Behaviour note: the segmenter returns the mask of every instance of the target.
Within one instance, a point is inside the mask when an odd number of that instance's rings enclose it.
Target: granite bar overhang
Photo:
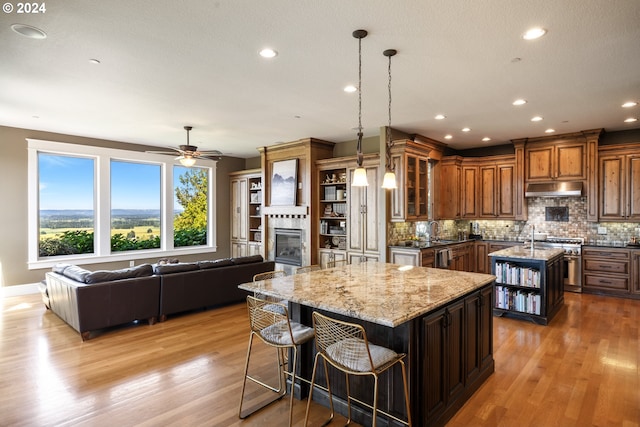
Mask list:
[[[374,262],[367,262],[332,269],[328,269],[263,281],[240,284],[241,289],[283,299],[303,305],[390,327],[395,327],[439,308],[454,300],[492,283],[496,277],[492,275],[422,267],[416,267]]]

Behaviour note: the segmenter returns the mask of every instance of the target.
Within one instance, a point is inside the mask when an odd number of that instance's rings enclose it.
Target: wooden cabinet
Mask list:
[[[477,158],[465,158],[455,157],[443,159],[440,166],[440,197],[444,204],[439,211],[441,219],[515,219],[516,196],[515,187],[516,183],[515,164],[514,155]]]
[[[475,272],[479,273],[490,274],[490,259],[488,256],[489,246],[488,242],[476,241],[475,244]]]
[[[600,205],[599,220],[616,221],[640,221],[640,147],[629,146],[625,148],[614,148],[608,147],[600,151],[599,159],[600,192],[599,190]]]
[[[563,253],[562,252],[550,259],[542,259],[514,257],[501,255],[492,255],[492,273],[497,277],[495,287],[494,314],[498,316],[507,316],[530,320],[538,324],[546,325],[555,315],[564,304]]]
[[[422,421],[419,425],[443,425],[459,408],[468,393],[475,389],[480,381],[494,370],[492,335],[493,328],[492,305],[493,286],[489,285],[426,316],[421,322],[420,350],[424,353],[419,355],[420,366],[418,370],[422,377],[419,381],[418,404],[419,412],[415,418]]]
[[[548,141],[543,143],[527,144],[525,151],[525,160],[526,182],[547,182],[556,180],[563,181],[587,180],[586,155],[586,143],[582,140],[568,142]]]
[[[230,237],[231,241],[231,256],[236,257],[258,254],[262,254],[262,182],[260,170],[251,170],[230,173],[231,215]]]
[[[443,158],[438,166],[440,179],[439,182],[439,198],[437,214],[437,219],[458,219],[461,217],[462,171],[462,157],[457,157]]]
[[[356,167],[355,163],[348,168],[347,173],[349,179],[348,192],[348,217],[347,221],[348,229],[347,242],[348,260],[363,256],[368,259],[378,259],[380,250],[380,238],[378,224],[378,203],[380,180],[378,156],[366,158],[363,164],[367,174],[368,187],[354,187],[350,185]]]
[[[633,296],[640,298],[640,249],[636,249],[631,251],[631,260],[632,264],[631,271],[632,276],[631,279],[631,292]]]
[[[319,259],[318,264],[323,268],[327,268],[329,263],[337,261],[342,261],[347,259],[346,255],[346,251],[341,250],[329,249],[319,249]]]
[[[364,156],[363,166],[366,170],[369,185],[365,187],[354,187],[350,185],[357,165],[354,157],[346,157],[320,160],[316,162],[318,177],[317,215],[318,221],[318,245],[319,264],[324,266],[329,259],[344,259],[351,263],[359,263],[363,256],[367,260],[378,260],[380,256],[380,239],[378,219],[379,176],[379,154]]]
[[[433,219],[433,201],[430,197],[433,193],[433,178],[432,169],[434,160],[439,159],[445,145],[434,140],[417,141],[405,140],[394,141],[394,145],[391,150],[391,161],[396,173],[398,188],[390,191],[390,221],[423,220]]]
[[[449,269],[457,271],[465,271],[469,272],[473,271],[474,263],[472,258],[473,254],[473,242],[466,242],[462,243],[456,244],[449,246],[452,252],[452,258]]]
[[[393,264],[418,266],[429,267],[433,267],[435,260],[435,250],[432,248],[411,248],[393,247],[389,249],[389,262]]]
[[[623,296],[629,296],[631,289],[630,283],[631,275],[631,250],[624,248],[583,247],[582,254],[583,288],[583,292]]]

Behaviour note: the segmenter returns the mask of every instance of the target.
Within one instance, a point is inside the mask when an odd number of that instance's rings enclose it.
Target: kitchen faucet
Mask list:
[[[433,241],[438,241],[439,239],[438,235],[439,233],[439,225],[437,221],[430,221],[428,224],[430,240]],[[432,226],[436,225],[435,226],[435,227]]]

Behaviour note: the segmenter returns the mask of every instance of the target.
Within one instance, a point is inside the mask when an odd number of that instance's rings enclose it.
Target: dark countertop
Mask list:
[[[439,241],[429,242],[421,242],[419,246],[407,246],[399,244],[393,245],[388,245],[389,248],[408,249],[412,249],[416,250],[425,249],[442,248],[444,247],[461,243],[474,242],[476,241],[485,242],[513,243],[515,245],[523,244],[525,242],[522,240],[513,240],[491,239],[476,239],[456,240],[452,240],[444,239]]]
[[[615,248],[636,249],[640,249],[640,245],[631,245],[626,242],[620,241],[602,241],[598,242],[588,242],[590,243],[585,242],[583,246],[588,247],[598,247]]]

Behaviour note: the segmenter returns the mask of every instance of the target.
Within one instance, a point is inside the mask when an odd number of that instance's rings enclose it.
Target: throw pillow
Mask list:
[[[231,259],[227,258],[226,259],[210,260],[200,261],[199,260],[198,265],[200,269],[206,269],[215,268],[234,265],[234,264]]]
[[[90,284],[125,279],[151,276],[153,273],[153,267],[149,264],[141,264],[141,265],[129,268],[117,270],[100,270],[88,273],[85,279],[85,283]]]

